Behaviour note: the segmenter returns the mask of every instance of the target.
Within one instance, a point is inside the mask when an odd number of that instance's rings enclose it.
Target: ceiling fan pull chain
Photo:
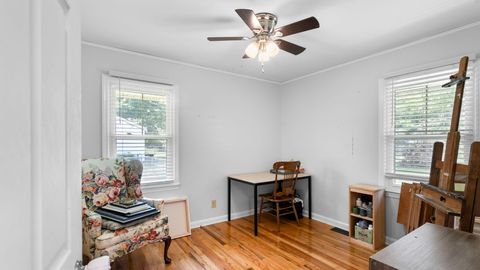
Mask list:
[[[266,72],[264,70],[264,64],[265,63],[261,62],[262,72],[262,73]]]

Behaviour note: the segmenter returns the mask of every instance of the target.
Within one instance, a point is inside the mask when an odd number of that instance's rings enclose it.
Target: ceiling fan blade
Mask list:
[[[317,28],[319,28],[319,23],[318,21],[314,16],[298,21],[294,23],[283,26],[276,29],[275,28],[275,32],[279,32],[282,33],[282,37],[310,30]]]
[[[258,33],[258,32],[262,31],[262,27],[255,14],[252,10],[248,9],[236,9],[235,11],[247,25],[254,33]]]
[[[207,40],[212,41],[232,41],[243,40],[247,40],[250,38],[246,37],[207,37]]]
[[[244,54],[242,58],[245,59],[249,59],[250,57],[248,55]]]
[[[276,42],[279,48],[280,49],[295,55],[297,55],[303,52],[306,48],[300,46],[286,41],[281,39],[278,39],[274,42]]]

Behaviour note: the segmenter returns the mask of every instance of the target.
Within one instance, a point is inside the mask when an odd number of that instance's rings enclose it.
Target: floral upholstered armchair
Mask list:
[[[155,200],[143,198],[140,183],[143,166],[139,160],[127,160],[119,159],[90,159],[82,161],[82,186],[83,208],[82,218],[83,226],[83,255],[89,260],[102,256],[109,256],[111,261],[119,257],[129,253],[147,244],[163,241],[165,242],[164,259],[167,264],[171,262],[167,255],[171,240],[169,234],[168,219],[163,210],[164,200]],[[148,217],[126,227],[116,222],[104,219],[94,211],[99,207],[112,202],[120,202],[127,203],[136,200],[143,200],[161,212],[157,216]]]

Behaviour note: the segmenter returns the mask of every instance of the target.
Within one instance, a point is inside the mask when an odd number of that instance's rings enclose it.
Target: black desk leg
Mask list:
[[[231,179],[232,178],[228,177],[228,221],[231,221]]]
[[[312,219],[312,195],[311,195],[312,193],[311,188],[312,190],[311,183],[311,176],[309,176],[308,179],[308,197],[309,219]]]
[[[258,234],[258,228],[257,205],[257,185],[254,185],[254,235],[257,236]]]

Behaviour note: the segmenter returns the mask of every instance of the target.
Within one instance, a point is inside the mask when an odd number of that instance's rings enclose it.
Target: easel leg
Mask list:
[[[460,230],[468,232],[473,232],[473,228],[475,220],[475,215],[478,211],[478,209],[480,202],[480,149],[480,142],[474,142],[471,146],[469,165],[469,170],[467,182],[465,188],[465,198],[462,205],[462,214],[460,220]]]

